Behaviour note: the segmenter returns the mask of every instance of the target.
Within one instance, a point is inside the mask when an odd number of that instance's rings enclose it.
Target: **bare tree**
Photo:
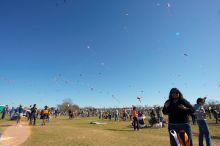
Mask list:
[[[65,113],[69,111],[67,110],[70,110],[75,111],[80,109],[78,105],[73,103],[71,99],[69,98],[65,99],[64,99],[62,103],[57,105],[57,107],[61,113]]]

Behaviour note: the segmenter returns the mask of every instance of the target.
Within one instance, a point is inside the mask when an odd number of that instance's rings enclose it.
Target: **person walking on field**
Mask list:
[[[184,142],[188,143],[189,146],[193,146],[192,137],[192,132],[191,127],[189,121],[189,115],[193,113],[194,111],[193,107],[192,106],[183,96],[179,89],[175,88],[172,88],[169,93],[169,98],[165,103],[163,109],[163,113],[167,115],[168,115],[169,122],[168,126],[168,130],[170,138],[170,145],[173,146],[177,146],[177,144],[174,137],[172,136],[170,132],[174,130],[177,133],[179,133],[183,131],[187,134],[188,138],[189,139]]]
[[[20,124],[21,118],[23,115],[24,110],[23,109],[21,104],[18,108],[18,114],[17,112],[18,116],[17,121],[16,120],[17,125]]]
[[[133,121],[134,126],[134,130],[137,130],[135,129],[139,130],[139,123],[137,117],[138,119],[138,113],[135,106],[134,106],[132,111]]]
[[[203,136],[205,136],[206,141],[206,145],[209,146],[211,146],[211,137],[209,131],[209,129],[207,123],[205,110],[203,106],[205,102],[205,99],[207,98],[198,98],[197,100],[197,104],[194,106],[196,119],[197,119],[197,123],[199,128],[199,146],[204,146],[203,141]]]

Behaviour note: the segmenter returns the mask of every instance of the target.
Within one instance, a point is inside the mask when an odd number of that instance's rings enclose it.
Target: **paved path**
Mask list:
[[[1,136],[0,141],[0,145],[3,146],[18,146],[25,142],[30,135],[30,126],[26,123],[23,122],[19,125],[15,125],[17,124],[8,127],[3,133]]]

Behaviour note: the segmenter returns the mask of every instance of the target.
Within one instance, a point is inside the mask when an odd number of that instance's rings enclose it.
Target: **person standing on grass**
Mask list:
[[[8,109],[8,105],[7,105],[3,108],[2,115],[1,119],[4,120],[5,119],[5,115],[6,115]]]
[[[210,105],[208,108],[208,113],[209,119],[212,119],[212,107]]]
[[[49,111],[48,106],[45,106],[43,111],[43,115],[42,119],[43,117],[42,126],[45,125],[46,119],[50,118],[48,117],[49,115]]]
[[[168,130],[170,138],[170,145],[173,146],[177,146],[177,145],[174,138],[170,133],[171,130],[175,130],[177,134],[180,130],[183,130],[187,133],[188,137],[188,142],[190,146],[193,146],[192,137],[192,132],[191,127],[189,121],[189,115],[193,113],[194,111],[194,110],[191,104],[185,99],[184,99],[182,94],[179,89],[176,88],[172,88],[169,93],[169,98],[165,103],[162,111],[163,111],[164,114],[168,115],[169,122],[168,126]]]
[[[13,117],[15,112],[15,108],[13,106],[12,109],[10,111],[10,119],[11,121]]]
[[[218,117],[219,113],[217,109],[217,108],[216,106],[213,110],[213,115],[216,121],[216,125],[218,122]]]
[[[56,109],[54,115],[55,113],[55,118],[57,118],[58,114],[58,109]]]
[[[134,130],[137,130],[135,129],[139,130],[139,123],[137,117],[138,119],[138,113],[135,106],[134,106],[132,111],[133,121],[134,126]]]
[[[122,112],[123,112],[123,120],[126,121],[127,117],[127,111],[125,107]]]
[[[52,117],[52,113],[51,109],[48,109],[49,113],[48,111],[48,122],[50,122]]]
[[[203,106],[205,102],[205,99],[207,98],[198,98],[197,100],[197,104],[194,106],[196,119],[197,119],[197,123],[199,128],[199,146],[204,146],[203,141],[203,136],[205,136],[206,141],[206,145],[209,146],[211,146],[211,137],[209,131],[209,129],[207,123],[205,110]]]
[[[163,124],[162,125],[162,127],[165,127],[164,122],[164,116],[162,110],[161,106],[160,108],[159,106],[158,109],[159,114],[158,115],[159,119],[159,123]]]
[[[119,121],[119,112],[117,108],[114,113],[114,115],[115,121]]]
[[[31,104],[29,109],[28,107],[26,114],[28,122],[29,120],[30,122],[31,116],[31,110],[32,106]]]
[[[20,124],[21,118],[23,116],[24,108],[23,110],[22,106],[21,104],[18,108],[17,113],[18,111],[17,115],[18,113],[17,122],[16,120],[17,125]]]
[[[31,114],[30,125],[36,125],[37,111],[36,105],[35,103],[31,109]],[[34,123],[33,121],[34,119]]]

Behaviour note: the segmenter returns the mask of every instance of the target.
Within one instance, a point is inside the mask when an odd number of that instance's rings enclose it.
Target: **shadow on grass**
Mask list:
[[[114,131],[124,131],[133,132],[135,130],[131,129],[132,130],[124,129],[105,129],[103,130]]]
[[[211,136],[212,139],[220,139],[220,136]],[[194,136],[198,137],[199,135],[199,133],[195,132],[193,132],[193,136]]]
[[[220,139],[220,136],[211,136],[212,139]]]
[[[10,124],[3,124],[5,125],[0,125],[0,127],[8,127],[13,125]]]

